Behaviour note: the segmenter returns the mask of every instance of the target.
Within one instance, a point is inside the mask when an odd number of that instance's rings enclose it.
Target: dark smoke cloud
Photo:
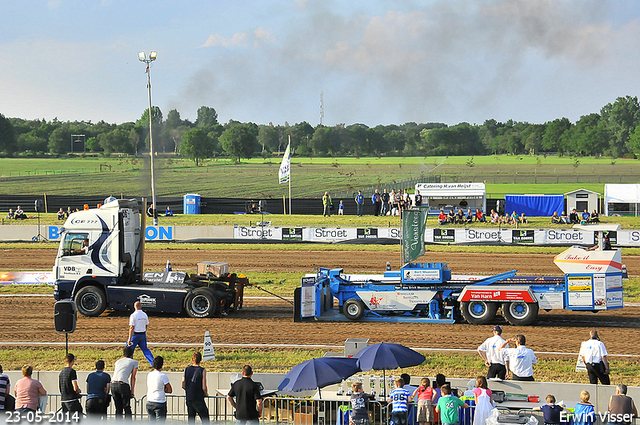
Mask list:
[[[442,0],[423,6],[403,6],[375,15],[360,14],[344,15],[335,12],[335,4],[328,2],[299,2],[295,18],[278,28],[262,28],[239,31],[240,35],[226,38],[215,34],[203,43],[202,52],[212,55],[210,66],[194,74],[175,101],[181,111],[194,111],[203,104],[218,109],[221,120],[231,119],[261,123],[308,122],[317,124],[320,91],[324,91],[326,124],[362,122],[370,126],[389,123],[443,121],[452,124],[462,121],[481,121],[505,113],[505,105],[521,105],[519,98],[537,95],[555,80],[557,73],[575,74],[595,72],[606,58],[612,31],[605,19],[604,2],[592,0],[578,1],[541,0],[487,1],[458,1]]]

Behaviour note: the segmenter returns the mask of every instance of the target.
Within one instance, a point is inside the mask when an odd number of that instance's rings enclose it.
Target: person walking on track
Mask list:
[[[131,347],[134,352],[137,346],[139,346],[150,365],[153,366],[153,362],[154,356],[148,348],[147,343],[146,333],[149,322],[147,314],[142,309],[141,303],[137,300],[134,305],[135,311],[130,315],[129,326],[129,334],[127,342],[127,346]]]

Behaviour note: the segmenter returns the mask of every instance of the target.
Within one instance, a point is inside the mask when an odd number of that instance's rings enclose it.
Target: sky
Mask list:
[[[138,120],[148,106],[146,65],[138,60],[138,52],[158,51],[157,59],[150,67],[153,105],[161,108],[165,118],[171,109],[177,109],[183,119],[195,120],[199,106],[215,107],[221,124],[230,120],[280,125],[305,121],[314,126],[320,123],[321,92],[325,125],[361,123],[367,125],[438,122],[454,125],[461,122],[480,124],[489,119],[542,123],[566,116],[573,122],[626,95],[637,96],[640,89],[640,3],[636,0],[247,0],[228,1],[210,0],[101,0],[7,0],[0,3],[0,115],[28,119],[120,123]]]

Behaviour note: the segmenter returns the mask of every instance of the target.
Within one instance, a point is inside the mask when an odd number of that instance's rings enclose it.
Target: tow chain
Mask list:
[[[267,293],[280,299],[292,305],[294,305],[294,303],[290,300],[283,298],[283,297],[276,294],[257,285],[249,282],[248,285],[256,288]]]

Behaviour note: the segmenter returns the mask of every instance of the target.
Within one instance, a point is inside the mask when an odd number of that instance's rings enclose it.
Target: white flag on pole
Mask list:
[[[290,140],[289,143],[284,154],[281,165],[279,171],[279,182],[280,184],[289,182],[290,176]]]

